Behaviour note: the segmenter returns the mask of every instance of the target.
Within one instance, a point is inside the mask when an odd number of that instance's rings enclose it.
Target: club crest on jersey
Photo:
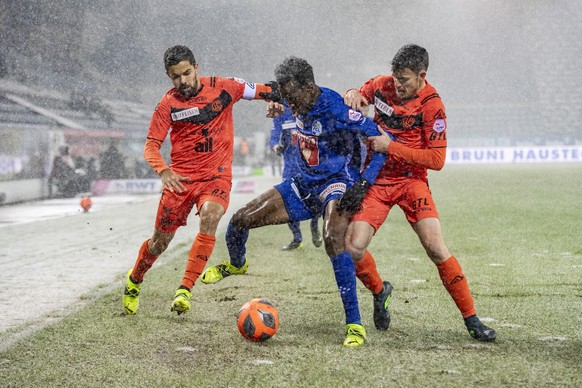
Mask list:
[[[195,107],[191,108],[172,113],[171,112],[171,117],[173,121],[177,121],[185,119],[190,117],[199,115],[199,108]]]
[[[315,120],[312,124],[311,128],[314,135],[319,136],[322,132],[322,124],[317,120]]]
[[[362,113],[351,109],[349,109],[348,114],[348,118],[352,121],[356,122],[360,120],[362,117]]]
[[[440,133],[446,129],[446,123],[444,119],[436,119],[433,125],[433,130]]]
[[[236,77],[232,77],[232,79],[240,83],[246,83],[246,81],[240,78]]]
[[[302,121],[300,119],[296,118],[296,126],[301,129],[303,130],[304,129],[304,125]]]
[[[217,99],[212,102],[211,109],[215,112],[219,112],[223,110],[223,105],[221,101]]]
[[[383,113],[388,116],[390,116],[393,114],[394,110],[392,107],[385,102],[381,100],[377,97],[375,97],[374,104],[377,110]]]

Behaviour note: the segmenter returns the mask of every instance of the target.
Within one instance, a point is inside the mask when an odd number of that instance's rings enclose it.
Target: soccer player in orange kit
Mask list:
[[[180,314],[190,311],[191,289],[202,271],[214,248],[217,227],[229,204],[232,181],[232,168],[234,135],[232,109],[234,104],[241,99],[257,99],[281,101],[277,83],[257,84],[234,78],[206,77],[200,76],[194,55],[188,47],[178,45],[167,49],[164,55],[165,70],[174,87],[163,96],[153,113],[144,148],[144,157],[153,169],[160,175],[163,185],[156,218],[153,236],[141,245],[135,265],[127,272],[123,301],[126,314],[136,314],[139,303],[139,293],[144,276],[156,260],[167,248],[178,228],[186,224],[188,216],[195,204],[200,218],[199,231],[191,247],[184,275],[170,309]],[[167,165],[159,151],[169,131],[171,142],[171,165]]]
[[[391,208],[396,205],[402,209],[428,255],[436,266],[443,284],[461,312],[470,335],[477,340],[492,341],[496,339],[496,332],[482,323],[477,317],[468,283],[456,258],[449,251],[443,240],[439,218],[427,181],[427,169],[440,170],[444,166],[447,146],[446,131],[447,127],[445,108],[435,88],[426,81],[429,60],[427,51],[419,45],[404,45],[392,59],[392,75],[380,75],[367,81],[360,89],[349,89],[344,98],[344,102],[353,109],[360,110],[369,105],[374,108],[375,122],[395,137],[396,141],[391,141],[387,134],[369,138],[373,151],[387,153],[388,157],[375,182],[366,194],[359,211],[353,216],[346,235],[346,245],[355,260],[356,274],[373,293],[382,289],[382,281],[377,271],[373,257],[367,249],[373,236],[386,219]]]

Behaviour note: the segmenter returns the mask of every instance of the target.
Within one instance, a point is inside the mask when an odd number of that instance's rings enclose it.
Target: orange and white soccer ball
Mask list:
[[[277,332],[279,325],[279,321],[278,310],[266,299],[252,299],[242,305],[237,315],[237,325],[240,333],[247,339],[254,342],[259,342],[264,341],[270,338]]]

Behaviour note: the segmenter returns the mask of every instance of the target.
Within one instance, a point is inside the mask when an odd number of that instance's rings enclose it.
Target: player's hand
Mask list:
[[[283,114],[285,109],[284,105],[277,102],[269,101],[267,106],[267,110],[266,117],[273,118],[277,117],[282,114]]]
[[[338,210],[340,214],[346,211],[351,215],[355,214],[359,209],[362,201],[371,185],[368,181],[364,179],[360,179],[350,187],[346,191],[340,199],[338,206]]]
[[[167,188],[169,191],[174,192],[181,193],[187,190],[181,182],[189,182],[190,180],[189,178],[181,176],[175,173],[169,168],[164,170],[160,174],[161,180],[162,178],[163,188]]]
[[[352,108],[352,109],[360,111],[365,107],[369,105],[369,103],[365,97],[356,89],[351,89],[347,91],[344,97],[344,103]]]
[[[283,154],[285,147],[281,146],[283,145],[275,144],[272,149],[274,153],[280,156]]]
[[[270,87],[271,88],[271,92],[261,92],[260,91],[259,96],[266,100],[277,102],[281,102],[282,101],[282,97],[280,91],[279,84],[275,81],[271,81],[265,84],[265,85]]]
[[[388,147],[391,141],[395,141],[395,137],[390,133],[384,130],[382,127],[378,126],[378,129],[381,135],[368,137],[372,149],[376,152],[387,153]]]

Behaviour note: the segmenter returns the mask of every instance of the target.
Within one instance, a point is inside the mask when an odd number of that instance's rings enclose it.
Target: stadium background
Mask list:
[[[202,74],[239,77],[260,83],[272,79],[274,66],[289,54],[304,57],[314,65],[317,83],[341,92],[365,82],[371,76],[389,71],[389,61],[399,47],[412,41],[428,48],[431,58],[428,80],[437,87],[447,107],[450,147],[579,146],[582,141],[580,126],[582,98],[578,91],[582,84],[578,61],[582,56],[580,33],[581,8],[573,1],[534,1],[529,3],[496,1],[411,1],[407,2],[357,1],[314,2],[303,0],[288,2],[248,1],[124,1],[92,2],[87,0],[7,1],[0,3],[0,183],[39,178],[44,182],[59,144],[69,143],[73,155],[96,156],[113,142],[126,157],[127,178],[135,178],[142,162],[141,152],[151,112],[161,95],[171,86],[163,72],[162,53],[173,44],[186,44],[194,50]],[[265,142],[270,126],[261,103],[243,103],[235,108],[236,139],[250,138],[253,165],[266,164]],[[42,186],[37,197],[47,193]]]

